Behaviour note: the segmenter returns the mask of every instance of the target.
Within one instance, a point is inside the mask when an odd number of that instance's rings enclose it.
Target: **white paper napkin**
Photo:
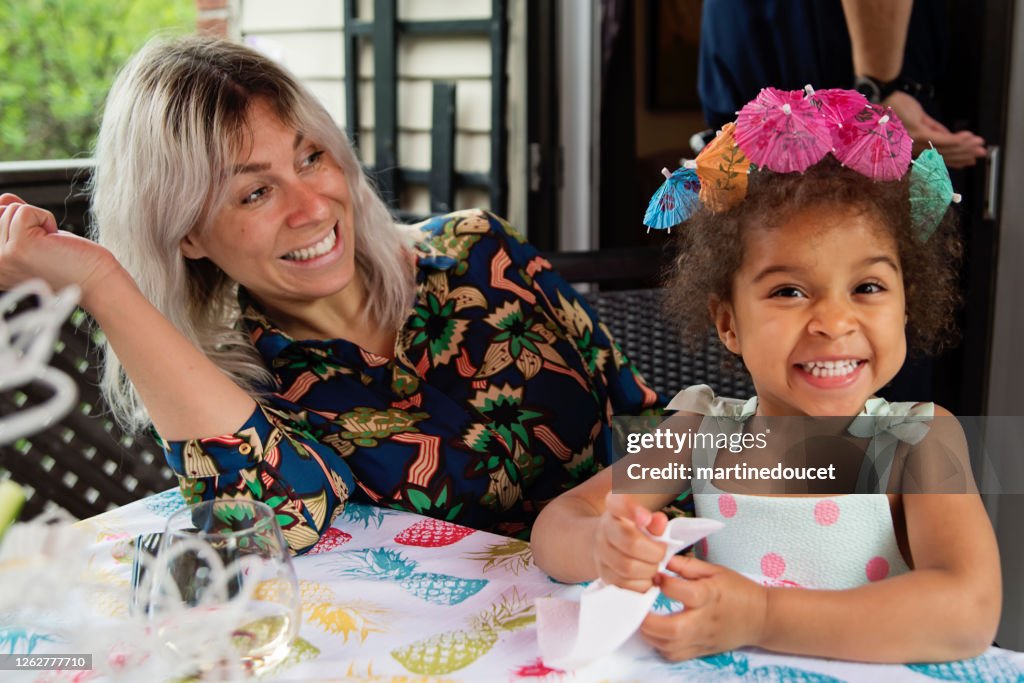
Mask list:
[[[536,599],[537,630],[540,650],[546,666],[563,669],[580,668],[617,649],[636,632],[658,597],[660,590],[656,585],[644,593],[623,589],[597,580],[585,588],[579,601],[550,597]],[[663,570],[673,555],[725,526],[720,522],[712,519],[679,517],[670,521],[663,535],[653,538],[666,544],[665,556],[658,569]]]

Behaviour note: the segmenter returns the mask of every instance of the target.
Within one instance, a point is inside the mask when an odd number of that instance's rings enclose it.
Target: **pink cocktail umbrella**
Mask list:
[[[890,108],[869,104],[866,108],[847,120],[839,131],[834,154],[841,163],[873,179],[886,181],[899,179],[907,172],[911,157],[912,140],[902,123]]]
[[[739,113],[736,123],[735,138],[737,145],[754,164],[778,172],[802,172],[822,159],[832,149],[832,136],[828,125],[815,106],[804,98],[803,91],[783,91],[772,88],[764,88],[755,99],[744,106]]]
[[[819,113],[831,126],[834,146],[838,140],[839,131],[846,120],[854,117],[869,105],[868,100],[859,92],[852,90],[834,88],[814,91],[809,84],[805,88],[809,101],[818,109]]]

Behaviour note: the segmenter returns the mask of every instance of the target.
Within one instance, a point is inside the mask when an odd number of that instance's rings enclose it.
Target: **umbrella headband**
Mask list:
[[[863,95],[853,90],[833,89],[815,91],[808,85],[804,90],[788,91],[766,88],[740,110],[736,121],[725,125],[693,161],[686,162],[680,170],[670,175],[651,201],[643,222],[650,228],[663,229],[685,222],[702,204],[715,213],[725,211],[745,199],[749,172],[802,173],[830,154],[843,165],[876,181],[895,181],[904,177],[910,167],[911,215],[923,240],[929,238],[951,202],[958,201],[939,153],[929,149],[911,164],[912,139],[892,109],[869,103]]]

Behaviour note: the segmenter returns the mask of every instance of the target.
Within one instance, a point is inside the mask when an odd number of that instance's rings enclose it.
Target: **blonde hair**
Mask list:
[[[247,114],[257,97],[268,103],[283,122],[324,147],[343,169],[352,197],[357,266],[372,300],[366,313],[385,327],[398,329],[406,317],[414,285],[405,253],[417,234],[413,228],[396,224],[364,173],[350,143],[321,104],[282,67],[249,47],[209,37],[150,40],[122,69],[109,93],[96,147],[96,170],[92,183],[92,238],[113,253],[154,306],[184,335],[245,390],[256,398],[274,388],[273,378],[244,330],[238,329],[237,285],[209,260],[185,260],[179,243],[193,229],[206,229],[224,197],[228,166],[248,139]],[[135,433],[149,425],[149,415],[109,343],[105,343],[101,389],[120,425]]]

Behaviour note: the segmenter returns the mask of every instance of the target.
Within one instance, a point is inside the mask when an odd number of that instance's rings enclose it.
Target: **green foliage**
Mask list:
[[[0,0],[0,161],[86,157],[92,148],[104,99],[118,69],[149,37],[157,33],[182,34],[195,30],[195,0]]]

